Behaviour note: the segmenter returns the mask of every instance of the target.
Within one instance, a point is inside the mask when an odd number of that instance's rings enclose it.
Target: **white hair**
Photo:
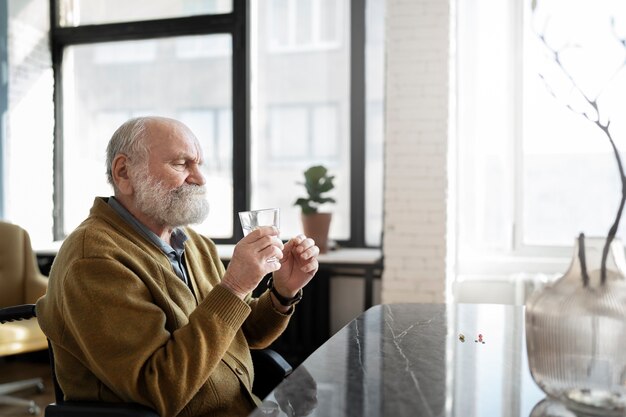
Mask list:
[[[143,116],[130,119],[121,125],[113,134],[107,146],[106,153],[106,169],[107,181],[116,189],[112,173],[112,165],[115,158],[118,154],[125,154],[135,163],[139,161],[143,161],[147,158],[149,149],[145,139],[147,125],[151,122],[162,120],[163,118],[151,116]]]

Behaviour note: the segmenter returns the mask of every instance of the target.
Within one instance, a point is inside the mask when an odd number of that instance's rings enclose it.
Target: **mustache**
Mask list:
[[[170,193],[177,198],[196,197],[206,196],[206,188],[204,185],[188,184],[184,184],[170,191]]]

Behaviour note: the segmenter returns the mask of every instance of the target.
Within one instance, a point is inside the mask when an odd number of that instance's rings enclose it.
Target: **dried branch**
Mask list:
[[[539,39],[547,50],[552,56],[555,63],[561,72],[569,81],[574,89],[594,110],[597,116],[594,121],[587,112],[575,110],[570,103],[565,103],[566,107],[571,111],[582,116],[589,121],[595,124],[605,135],[608,139],[613,151],[617,164],[622,185],[621,190],[621,199],[615,220],[611,226],[602,252],[601,273],[601,284],[606,283],[606,263],[610,246],[616,235],[626,201],[626,178],[622,161],[614,140],[609,129],[611,121],[608,117],[606,123],[602,124],[602,113],[597,101],[611,81],[626,67],[626,39],[619,37],[615,29],[615,20],[611,17],[611,26],[613,35],[623,48],[625,53],[625,57],[621,64],[593,100],[585,93],[568,70],[562,63],[561,58],[561,53],[570,46],[557,50],[549,45],[544,34],[536,32]],[[581,266],[583,270],[583,283],[586,287],[589,279],[584,256],[584,237],[581,233],[579,239]],[[539,74],[548,91],[554,98],[559,99],[553,89],[549,86],[547,81],[543,75]],[[533,13],[536,7],[536,1],[533,4]]]
[[[583,283],[583,287],[587,287],[589,283],[589,277],[586,265],[585,248],[584,237],[584,233],[580,233],[578,239],[578,255],[581,267],[582,279]]]

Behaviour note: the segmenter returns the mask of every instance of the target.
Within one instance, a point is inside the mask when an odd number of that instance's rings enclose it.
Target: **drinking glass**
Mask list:
[[[245,237],[254,230],[262,226],[273,226],[279,229],[279,208],[269,208],[267,209],[263,209],[239,212],[239,216],[244,235]],[[274,262],[278,261],[276,257],[267,258],[267,262]]]

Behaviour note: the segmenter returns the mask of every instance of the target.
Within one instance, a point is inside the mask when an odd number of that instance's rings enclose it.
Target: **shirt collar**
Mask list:
[[[168,254],[172,252],[176,252],[180,256],[184,250],[184,245],[188,237],[181,228],[175,228],[172,233],[171,238],[171,246],[169,245],[153,232],[138,220],[123,206],[112,196],[108,200],[108,204],[126,221],[137,231],[145,237],[164,253]]]

